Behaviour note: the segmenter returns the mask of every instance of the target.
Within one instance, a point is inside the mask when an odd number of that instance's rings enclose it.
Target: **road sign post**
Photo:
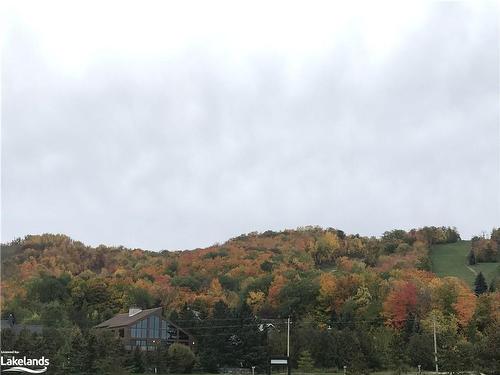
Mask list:
[[[289,358],[288,356],[282,356],[278,357],[271,357],[269,361],[268,374],[270,375],[272,371],[272,367],[281,367],[286,366],[287,368],[287,375],[291,375],[291,367],[290,363]]]

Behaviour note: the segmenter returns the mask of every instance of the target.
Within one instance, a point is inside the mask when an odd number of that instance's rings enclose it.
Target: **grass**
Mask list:
[[[477,273],[482,272],[485,277],[488,285],[495,276],[500,274],[500,263],[480,263],[473,266],[468,266],[467,257],[471,247],[471,241],[458,241],[460,242],[450,244],[434,245],[431,249],[432,269],[434,273],[441,277],[448,276],[454,276],[462,279],[472,287]]]

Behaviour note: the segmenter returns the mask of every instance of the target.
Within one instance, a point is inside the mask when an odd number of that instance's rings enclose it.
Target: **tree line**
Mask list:
[[[500,294],[493,279],[490,286],[472,290],[461,280],[453,277],[439,278],[430,271],[430,247],[435,244],[456,242],[461,239],[455,228],[427,227],[408,231],[396,230],[386,232],[379,238],[348,234],[333,228],[306,227],[278,232],[250,233],[204,249],[155,253],[136,249],[100,246],[93,248],[62,235],[29,236],[2,246],[2,315],[13,313],[19,322],[44,325],[44,334],[29,339],[26,332],[16,337],[3,332],[2,344],[30,351],[46,351],[54,357],[54,370],[63,373],[85,373],[84,363],[89,363],[91,373],[122,373],[151,371],[151,364],[163,371],[218,371],[222,368],[255,366],[262,371],[269,356],[286,353],[284,320],[291,316],[291,357],[294,366],[304,368],[348,368],[353,374],[385,369],[402,371],[420,364],[424,370],[433,367],[430,340],[434,323],[437,327],[439,360],[443,370],[456,371],[464,368],[492,372],[498,371],[498,357],[493,348],[500,347]],[[195,353],[164,348],[155,353],[126,352],[115,338],[91,328],[131,306],[146,308],[163,306],[167,318],[193,334],[196,340]]]

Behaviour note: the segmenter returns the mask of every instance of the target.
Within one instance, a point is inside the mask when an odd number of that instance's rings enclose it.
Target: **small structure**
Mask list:
[[[194,342],[193,337],[186,331],[162,317],[162,307],[152,309],[142,310],[138,308],[130,308],[128,313],[118,314],[112,318],[103,322],[96,326],[96,328],[111,330],[116,336],[120,337],[124,344],[126,350],[133,350],[138,347],[140,350],[149,351],[155,350],[160,346],[167,347],[174,343],[178,343],[186,345],[193,349]]]
[[[291,375],[291,367],[290,360],[288,356],[274,356],[269,359],[268,375],[271,375],[273,372],[273,370],[278,370],[278,372],[282,374],[285,370],[288,375]]]
[[[11,313],[5,321],[4,319],[0,320],[0,331],[11,330],[17,337],[21,331],[26,330],[31,333],[42,334],[43,330],[43,325],[23,324],[17,324],[14,315]]]

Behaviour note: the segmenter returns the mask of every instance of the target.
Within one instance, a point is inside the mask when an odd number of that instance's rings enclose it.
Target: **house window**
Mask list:
[[[124,335],[124,329],[122,328],[123,329],[119,329],[119,337],[122,337],[123,339]]]
[[[143,319],[145,320],[140,321],[131,327],[131,337],[138,338],[146,338],[147,336],[147,319]]]
[[[169,338],[168,331],[168,325],[167,321],[163,320],[161,322],[161,339],[163,339],[165,340]]]
[[[148,318],[149,322],[149,337],[152,338],[160,338],[160,318],[157,316],[151,316]]]
[[[145,349],[146,345],[146,340],[135,340],[135,346],[142,347],[140,348],[144,347]]]
[[[169,326],[167,331],[168,333],[168,339],[177,339],[178,337],[178,333],[177,329],[173,326]]]
[[[176,328],[172,326],[169,326],[168,322],[155,315],[152,315],[147,318],[140,321],[130,327],[131,331],[130,332],[132,338],[142,338],[161,339],[166,340],[177,336],[178,334]],[[121,331],[120,333],[120,337],[123,337]]]

